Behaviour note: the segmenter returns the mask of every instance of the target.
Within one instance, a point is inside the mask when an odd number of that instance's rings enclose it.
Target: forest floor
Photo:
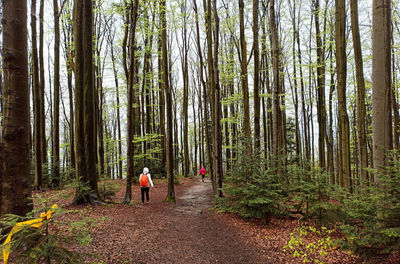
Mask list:
[[[69,201],[58,201],[64,209],[77,209],[84,212],[88,216],[99,219],[105,217],[92,232],[93,242],[87,247],[78,249],[89,253],[97,255],[97,263],[133,263],[137,264],[152,263],[186,263],[190,264],[205,263],[302,263],[301,258],[293,258],[292,253],[282,251],[283,247],[290,239],[290,234],[296,228],[306,224],[296,220],[275,218],[267,225],[257,220],[246,220],[234,214],[226,213],[217,213],[213,208],[213,199],[212,188],[208,178],[204,183],[198,178],[187,179],[179,179],[180,183],[175,186],[176,204],[164,202],[167,191],[167,184],[165,180],[154,180],[155,186],[150,192],[151,203],[141,205],[140,200],[140,190],[135,185],[132,189],[133,200],[130,206],[118,203],[90,206],[71,206]],[[327,263],[360,263],[359,258],[347,252],[334,248],[327,256],[317,258]],[[371,263],[400,263],[400,257],[398,253],[389,257],[377,257]],[[125,181],[121,180],[112,181],[119,185],[120,189],[112,199],[114,201],[123,201],[125,190]],[[333,239],[336,233],[331,233]],[[307,263],[317,263],[311,260]],[[316,241],[319,238],[310,238]]]

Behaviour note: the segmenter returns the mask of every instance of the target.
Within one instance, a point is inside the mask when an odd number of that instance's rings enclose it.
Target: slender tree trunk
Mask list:
[[[338,84],[337,83],[338,105],[338,120],[339,142],[338,141],[339,149],[339,155],[340,167],[338,167],[339,177],[339,181],[340,185],[350,191],[351,168],[350,151],[349,119],[347,114],[346,99],[346,48],[345,25],[345,0],[335,0],[336,18],[335,28],[336,32],[336,64]]]
[[[297,30],[296,23],[296,1],[293,1],[293,6],[291,10],[292,22],[293,31],[292,56],[293,64],[294,86],[294,94],[293,92],[294,101],[293,99],[295,110],[295,134],[296,148],[296,152],[297,158],[301,159],[301,145],[300,134],[298,106],[299,105],[298,100],[298,86],[297,75],[296,54],[296,39],[297,35],[296,33],[298,29]],[[289,1],[289,5],[292,5],[290,1],[290,0]]]
[[[194,8],[196,19],[196,31],[197,37],[196,39],[199,56],[200,62],[200,80],[202,85],[203,95],[203,107],[204,113],[203,120],[202,124],[204,129],[203,138],[206,143],[206,148],[209,166],[209,171],[212,178],[214,174],[213,169],[213,164],[211,147],[210,140],[209,129],[208,106],[207,102],[209,102],[207,92],[207,85],[203,77],[204,62],[203,61],[202,49],[200,43],[200,35],[198,14],[196,1],[194,0],[193,5],[194,3]],[[201,98],[201,88],[199,94]],[[203,155],[205,161],[205,155]]]
[[[116,96],[117,110],[116,108],[117,114],[117,120],[118,136],[117,140],[118,140],[118,179],[122,179],[123,172],[122,165],[122,144],[121,131],[120,110],[120,104],[119,89],[118,74],[117,70],[115,66],[115,59],[113,43],[111,41],[111,52],[112,64],[115,82],[116,88]]]
[[[326,166],[325,149],[326,129],[326,117],[325,94],[325,49],[323,45],[321,36],[319,20],[320,5],[319,0],[314,0],[314,12],[316,33],[317,47],[317,115],[319,131],[318,139],[318,143],[319,149],[318,148],[319,159],[319,166],[324,170]]]
[[[166,149],[166,142],[165,119],[165,95],[163,83],[163,77],[162,70],[159,70],[158,76],[159,82],[158,80],[159,88],[159,105],[160,125],[160,129],[161,139],[160,143],[161,151],[161,164],[162,172],[165,176],[166,178],[166,154],[167,156]],[[162,54],[162,37],[161,30],[160,30],[158,34],[158,69],[162,69],[163,65]],[[161,28],[162,26],[162,21],[159,22],[159,27]]]
[[[31,17],[32,39],[32,76],[33,94],[34,104],[33,102],[34,110],[34,135],[35,167],[35,171],[34,188],[38,190],[42,188],[42,168],[41,149],[40,116],[40,100],[38,62],[37,39],[36,20],[37,22],[36,12],[36,8],[37,4],[36,0],[31,1]]]
[[[253,41],[254,59],[254,100],[254,147],[256,153],[260,152],[260,99],[259,95],[260,87],[260,66],[259,43],[259,25],[258,21],[259,11],[259,0],[253,0],[253,35],[254,43]]]
[[[329,174],[330,182],[331,184],[335,184],[334,158],[334,146],[333,125],[333,106],[332,104],[333,96],[335,88],[335,81],[334,77],[335,73],[333,66],[333,56],[332,43],[329,47],[331,56],[330,61],[330,81],[329,102],[329,125],[328,129],[329,133],[327,141],[327,165]],[[333,42],[333,34],[331,37],[331,43]]]
[[[215,22],[214,37],[214,42],[213,69],[214,73],[215,89],[214,96],[215,94],[214,104],[215,102],[214,111],[215,116],[214,129],[214,167],[216,182],[217,192],[216,192],[219,197],[223,197],[222,189],[223,179],[222,154],[222,149],[221,116],[221,103],[219,75],[218,59],[219,47],[219,18],[217,10],[217,4],[215,0],[213,2],[214,24]]]
[[[130,5],[129,42],[129,57],[130,63],[128,73],[128,112],[128,131],[127,154],[127,176],[126,191],[124,201],[124,203],[130,203],[132,198],[132,192],[131,188],[134,175],[134,142],[133,144],[135,129],[135,125],[134,102],[135,95],[134,88],[135,82],[137,79],[135,75],[136,62],[135,55],[135,33],[137,21],[138,11],[138,0],[130,1]]]
[[[54,48],[54,113],[53,136],[52,152],[53,158],[53,162],[52,166],[53,170],[53,175],[52,184],[57,187],[59,186],[60,170],[60,160],[59,137],[59,112],[60,90],[60,32],[59,19],[58,0],[53,0],[54,12],[54,29],[55,33]]]
[[[351,26],[352,32],[356,71],[357,93],[356,106],[357,104],[357,129],[358,135],[357,139],[358,143],[359,169],[358,173],[362,181],[367,182],[368,178],[368,172],[365,170],[368,166],[367,149],[366,126],[366,119],[365,115],[366,110],[365,103],[365,83],[363,71],[363,62],[361,46],[360,37],[358,15],[358,0],[350,0],[351,16]]]
[[[280,111],[279,90],[280,86],[279,65],[279,59],[278,36],[276,23],[275,12],[275,0],[270,0],[270,19],[271,41],[272,50],[273,72],[274,77],[273,82],[273,91],[272,95],[273,105],[273,112],[272,119],[273,117],[272,126],[272,138],[273,136],[272,149],[273,159],[276,160],[275,166],[274,166],[278,174],[280,174],[280,159],[281,149],[279,129],[280,123],[280,118],[281,114]]]
[[[32,204],[29,198],[31,197],[31,183],[29,175],[30,168],[29,149],[29,121],[30,117],[29,102],[28,54],[27,21],[27,1],[21,0],[14,0],[12,1],[3,1],[3,16],[2,20],[3,30],[3,68],[4,72],[3,101],[3,131],[1,141],[2,148],[1,179],[1,210],[0,217],[10,213],[24,216],[32,209]]]
[[[244,20],[244,4],[243,0],[239,0],[239,9],[240,31],[240,35],[241,57],[241,81],[243,98],[244,122],[244,135],[247,155],[250,157],[252,156],[252,143],[251,134],[250,117],[249,94],[248,83],[247,60],[247,51],[245,35]],[[257,80],[258,83],[258,77]]]
[[[44,14],[44,0],[41,0],[40,5],[40,16],[39,25],[40,29],[39,38],[39,67],[40,75],[39,79],[40,99],[40,115],[41,147],[41,151],[42,163],[45,164],[48,162],[47,157],[47,149],[46,130],[45,126],[46,122],[45,109],[45,86],[44,51],[44,40],[43,42],[44,34],[43,24]]]
[[[161,31],[161,44],[162,56],[163,86],[165,94],[166,104],[167,127],[166,140],[166,155],[168,186],[168,190],[166,200],[175,203],[174,181],[173,166],[173,151],[172,153],[173,145],[173,120],[172,103],[171,88],[169,84],[168,58],[167,43],[167,36],[166,32],[167,28],[166,13],[166,0],[160,0],[160,5]]]
[[[188,178],[190,169],[189,160],[188,132],[189,127],[188,122],[188,95],[189,85],[188,62],[188,55],[189,47],[187,35],[187,11],[186,0],[183,3],[183,11],[182,9],[183,17],[183,33],[182,37],[183,45],[183,49],[182,53],[183,57],[183,84],[184,88],[183,95],[183,105],[184,127],[184,136],[183,140],[184,146],[184,170],[183,175]]]
[[[65,61],[66,61],[67,79],[67,86],[68,86],[70,119],[69,125],[70,141],[70,155],[71,167],[75,169],[75,149],[74,120],[74,110],[73,93],[72,80],[73,64],[71,51],[72,39],[72,21],[69,19],[64,19],[62,28],[64,37],[64,46],[66,54]],[[72,175],[72,171],[71,169],[71,177]]]

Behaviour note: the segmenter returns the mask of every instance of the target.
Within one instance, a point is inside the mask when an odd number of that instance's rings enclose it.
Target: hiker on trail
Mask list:
[[[207,173],[204,167],[203,165],[199,172],[199,176],[200,174],[202,178],[202,182],[204,182],[204,178],[206,173]]]
[[[151,179],[151,176],[147,167],[146,166],[143,170],[143,173],[140,175],[139,180],[141,192],[141,198],[142,202],[140,203],[144,204],[144,195],[146,192],[146,200],[148,204],[150,202],[149,193],[150,186],[153,187],[154,187],[153,183]]]

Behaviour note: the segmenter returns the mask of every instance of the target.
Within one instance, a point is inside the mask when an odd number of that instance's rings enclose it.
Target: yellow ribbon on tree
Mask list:
[[[57,209],[58,207],[57,203],[56,205],[55,203],[47,213],[42,213],[40,214],[40,218],[38,218],[31,220],[17,223],[11,230],[5,241],[3,245],[3,254],[4,264],[7,264],[8,259],[10,252],[10,242],[13,234],[17,233],[21,230],[26,226],[37,228],[41,228],[43,220],[48,220],[54,212],[56,207]]]

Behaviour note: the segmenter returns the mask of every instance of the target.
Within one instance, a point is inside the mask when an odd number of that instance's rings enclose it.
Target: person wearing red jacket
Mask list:
[[[202,178],[202,182],[204,182],[204,178],[206,173],[207,173],[204,167],[203,165],[199,172],[199,176],[200,174]]]

